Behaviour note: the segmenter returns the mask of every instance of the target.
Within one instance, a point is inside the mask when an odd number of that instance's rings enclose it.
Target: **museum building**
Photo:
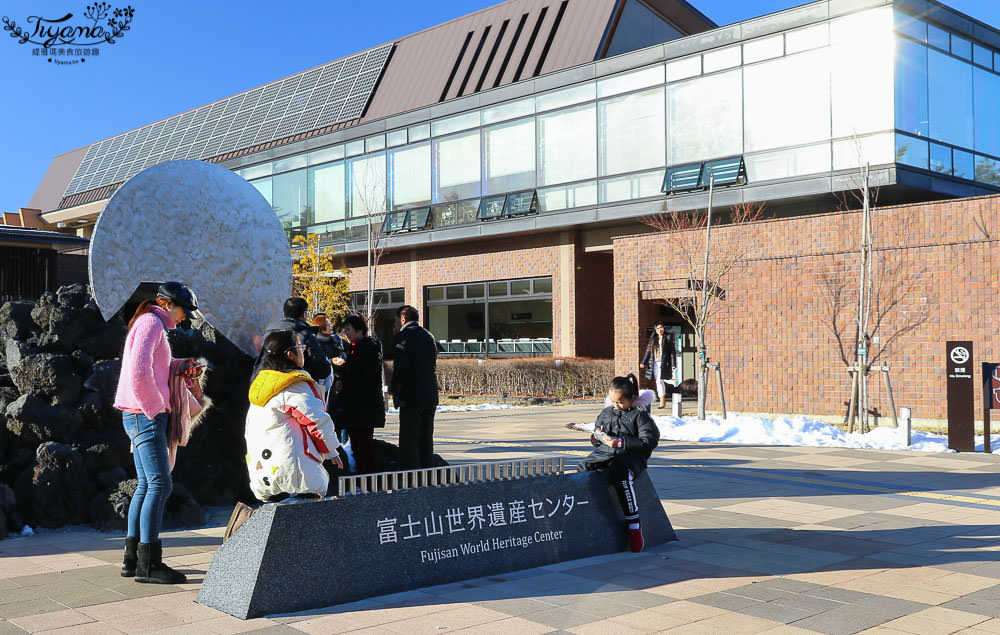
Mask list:
[[[679,264],[640,220],[655,213],[705,208],[709,174],[714,178],[713,204],[720,211],[740,202],[762,202],[770,216],[754,285],[726,290],[726,340],[717,356],[733,375],[738,408],[772,409],[791,367],[809,358],[821,381],[844,373],[817,321],[786,329],[774,317],[808,315],[817,276],[831,266],[845,268],[856,230],[843,206],[866,164],[881,207],[900,211],[924,242],[894,245],[901,252],[972,249],[971,266],[992,249],[994,195],[1000,188],[1000,31],[931,0],[823,0],[720,28],[683,0],[511,0],[446,23],[55,157],[30,204],[49,223],[75,227],[85,237],[116,187],[151,164],[182,158],[214,161],[242,175],[267,198],[290,235],[315,234],[360,273],[367,258],[366,227],[375,220],[384,252],[378,269],[376,301],[385,313],[404,302],[417,306],[445,356],[615,357],[618,370],[633,369],[654,320],[672,322],[684,346],[683,375],[693,376],[692,342],[680,318],[657,304]],[[929,335],[921,325],[899,341],[907,352],[940,343],[943,330]],[[954,267],[932,273],[942,290],[960,289],[965,280]],[[773,329],[802,349],[801,355],[767,352]],[[935,213],[952,219],[948,242],[936,230]],[[982,307],[957,298],[964,313],[992,310],[985,293]],[[796,260],[811,257],[824,264],[814,273]],[[352,275],[352,289],[362,290],[367,276]],[[806,395],[797,408],[817,410]],[[926,411],[940,407],[929,392]]]

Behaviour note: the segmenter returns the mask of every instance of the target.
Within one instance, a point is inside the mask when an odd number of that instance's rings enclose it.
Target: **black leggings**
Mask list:
[[[639,521],[639,507],[633,484],[634,476],[630,469],[620,461],[615,458],[607,463],[594,463],[584,462],[581,466],[588,470],[605,470],[608,481],[614,488],[618,496],[622,510],[627,521]]]

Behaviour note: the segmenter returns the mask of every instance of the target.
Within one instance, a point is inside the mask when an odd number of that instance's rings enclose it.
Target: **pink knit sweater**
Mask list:
[[[164,325],[169,329],[175,328],[175,323],[167,312],[158,306],[153,306],[151,312],[143,315],[137,319],[127,336],[123,353],[121,371],[114,404],[121,411],[141,412],[151,419],[163,411],[169,411],[169,384],[170,364],[172,359]]]

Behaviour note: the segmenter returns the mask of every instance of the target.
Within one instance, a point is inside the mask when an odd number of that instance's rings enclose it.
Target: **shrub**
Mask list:
[[[500,395],[504,393],[518,397],[550,397],[571,398],[594,397],[603,398],[614,374],[614,360],[602,360],[575,358],[556,360],[552,358],[514,358],[510,359],[439,359],[437,363],[438,382],[442,394],[463,395]]]

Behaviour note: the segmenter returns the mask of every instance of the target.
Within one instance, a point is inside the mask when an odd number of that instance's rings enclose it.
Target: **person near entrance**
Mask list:
[[[659,409],[665,408],[667,395],[666,382],[676,379],[676,355],[674,339],[672,335],[666,332],[666,325],[662,322],[658,322],[655,326],[646,348],[644,355],[639,365],[640,370],[645,369],[645,376],[647,380],[654,380],[656,391],[660,402]]]
[[[405,469],[412,469],[433,467],[433,428],[435,411],[438,404],[438,385],[436,375],[436,361],[437,351],[433,335],[418,323],[419,314],[413,306],[403,305],[396,310],[396,325],[398,329],[394,337],[394,359],[391,391],[394,403],[399,410],[399,436],[400,464]]]

